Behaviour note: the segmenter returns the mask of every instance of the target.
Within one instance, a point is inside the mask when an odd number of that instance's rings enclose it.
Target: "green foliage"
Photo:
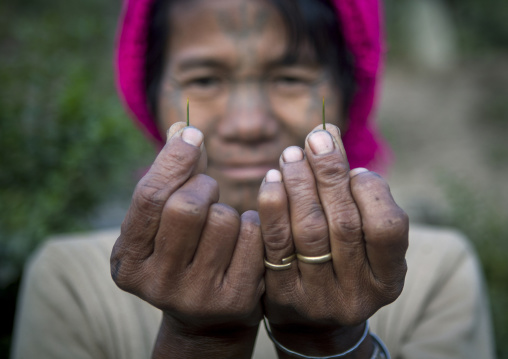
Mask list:
[[[134,172],[150,163],[154,151],[127,117],[117,98],[114,86],[112,66],[112,53],[116,19],[120,8],[119,3],[90,0],[76,2],[31,0],[22,2],[10,1],[0,2],[0,132],[0,303],[7,314],[0,327],[0,357],[7,356],[15,299],[15,295],[22,266],[29,253],[49,234],[90,228],[86,218],[104,197],[120,193],[125,197],[131,191],[136,180]]]
[[[459,46],[462,54],[475,55],[481,55],[487,52],[497,52],[502,51],[508,48],[508,22],[505,15],[508,14],[508,2],[505,0],[435,0],[444,3],[450,13],[453,24],[456,28],[458,36]],[[402,39],[404,32],[403,26],[407,8],[405,5],[411,1],[429,1],[427,0],[409,0],[402,2],[395,0],[384,0],[387,19],[386,23],[389,37],[390,52],[395,52],[396,57],[404,53],[401,43],[405,43]]]
[[[445,0],[450,8],[459,32],[460,41],[464,50],[468,52],[488,51],[508,48],[508,22],[505,17],[508,12],[508,3],[504,0]]]
[[[3,25],[1,47],[2,51],[0,81],[2,88],[0,99],[0,121],[1,145],[0,169],[0,236],[2,243],[0,251],[0,285],[19,274],[20,265],[37,243],[50,233],[74,230],[85,226],[81,219],[99,202],[105,192],[119,184],[128,169],[140,164],[141,157],[150,150],[127,118],[116,97],[113,85],[111,59],[114,18],[97,16],[118,10],[116,6],[98,1],[82,2],[80,10],[63,1],[49,3],[34,1],[29,7],[24,3],[2,3],[0,10]]]
[[[153,151],[124,113],[114,90],[111,61],[116,13],[120,10],[117,4],[95,0],[89,0],[78,3],[61,1],[44,2],[33,0],[29,2],[0,2],[0,20],[3,25],[0,31],[0,80],[2,93],[0,97],[0,236],[0,289],[18,276],[23,262],[36,245],[48,234],[86,228],[87,224],[83,219],[111,189],[131,187],[134,180],[133,170],[148,163],[146,159]]]

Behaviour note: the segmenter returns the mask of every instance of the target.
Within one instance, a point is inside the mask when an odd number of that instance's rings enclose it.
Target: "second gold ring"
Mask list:
[[[304,256],[298,253],[296,255],[298,260],[304,263],[313,264],[319,264],[327,262],[331,260],[332,260],[332,254],[331,252],[329,253],[324,255],[318,256]]]

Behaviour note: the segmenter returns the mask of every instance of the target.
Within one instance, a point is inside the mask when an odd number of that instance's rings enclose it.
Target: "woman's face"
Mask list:
[[[234,207],[240,212],[256,208],[257,193],[262,179],[269,169],[278,167],[279,156],[286,147],[293,145],[303,146],[306,135],[321,122],[321,109],[323,96],[326,101],[326,120],[341,125],[340,97],[327,72],[316,60],[315,54],[307,47],[300,49],[298,59],[287,60],[288,41],[282,19],[274,7],[266,2],[255,0],[197,0],[173,5],[170,16],[170,32],[163,77],[158,100],[160,130],[166,131],[174,122],[186,120],[186,100],[190,100],[190,123],[204,133],[208,159],[207,174],[217,180],[221,191],[221,201]]]

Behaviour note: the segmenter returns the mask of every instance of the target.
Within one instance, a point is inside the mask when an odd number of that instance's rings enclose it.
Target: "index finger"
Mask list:
[[[176,123],[168,132],[168,141],[155,160],[148,172],[137,184],[130,207],[121,227],[121,234],[114,249],[124,248],[129,252],[134,252],[146,258],[151,253],[153,246],[153,241],[158,229],[163,207],[170,196],[187,181],[197,167],[204,148],[203,141],[203,134],[197,129],[193,127],[184,127],[184,123]]]

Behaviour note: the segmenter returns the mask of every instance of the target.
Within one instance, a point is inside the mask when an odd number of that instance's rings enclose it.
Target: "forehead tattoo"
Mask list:
[[[266,9],[255,6],[249,6],[248,1],[242,1],[237,8],[233,8],[229,10],[225,10],[217,12],[217,21],[221,29],[226,35],[236,39],[238,41],[244,40],[254,34],[258,34],[262,32],[266,26],[269,17],[269,13]],[[249,12],[253,12],[252,16],[249,16]]]
[[[239,55],[237,69],[240,70],[247,69],[254,64],[260,59],[260,54],[257,52],[254,39],[262,34],[266,28],[270,17],[270,12],[266,7],[244,0],[236,7],[226,10],[216,12],[216,18],[219,28],[223,33],[234,41]],[[245,110],[253,110],[256,105],[262,104],[268,108],[269,101],[265,92],[262,88],[262,78],[248,78],[240,82],[234,79],[231,82],[231,90],[228,102],[228,108],[241,107]],[[243,88],[246,92],[240,91],[240,84],[246,84]]]

